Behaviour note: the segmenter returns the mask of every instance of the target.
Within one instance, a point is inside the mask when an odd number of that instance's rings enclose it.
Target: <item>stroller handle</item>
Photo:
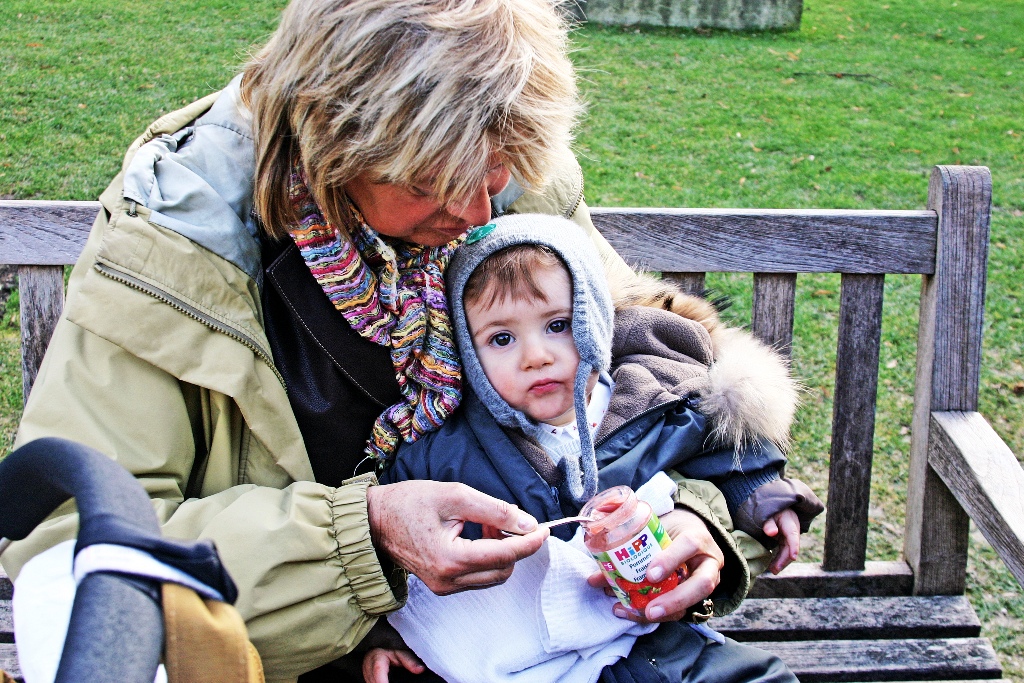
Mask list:
[[[80,519],[78,550],[90,544],[97,531],[96,527],[109,524],[132,529],[140,534],[160,536],[160,529],[149,498],[134,477],[114,461],[95,450],[78,443],[58,438],[42,438],[24,445],[0,461],[0,537],[11,540],[22,540],[57,507],[71,497],[76,498]]]
[[[79,530],[75,553],[92,544],[113,544],[136,548],[214,588],[232,604],[238,593],[210,541],[181,542],[161,538],[159,523],[148,496],[138,481],[120,465],[96,450],[72,441],[56,438],[42,438],[24,445],[0,461],[0,553],[13,540],[22,540],[65,500],[75,497],[79,515]],[[97,683],[153,683],[163,647],[164,633],[160,580],[107,570],[88,574],[77,587],[72,613],[55,682],[64,683],[87,680]]]

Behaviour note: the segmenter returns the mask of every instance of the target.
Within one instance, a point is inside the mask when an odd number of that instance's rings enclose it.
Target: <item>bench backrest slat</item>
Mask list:
[[[56,202],[0,200],[0,264],[21,265],[67,265],[75,263],[82,250],[100,206],[98,202]]]
[[[884,275],[844,274],[841,279],[840,307],[830,457],[829,489],[823,567],[830,571],[863,569],[866,557],[869,499],[872,459],[884,282]]]
[[[760,272],[767,273],[834,272],[904,274],[932,273],[934,269],[935,249],[935,214],[931,211],[760,210],[670,209],[607,209],[593,208],[593,222],[627,262],[655,271],[672,272]]]
[[[699,296],[703,294],[705,290],[705,272],[662,272],[662,277],[675,283],[685,292]]]
[[[796,273],[766,273],[760,272],[753,275],[753,289],[751,327],[754,335],[762,341],[777,350],[787,358],[790,358],[793,330],[795,299]]]

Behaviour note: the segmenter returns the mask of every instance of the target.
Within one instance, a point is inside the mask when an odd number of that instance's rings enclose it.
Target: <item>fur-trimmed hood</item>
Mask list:
[[[613,377],[616,383],[616,396],[597,437],[609,433],[635,415],[663,403],[687,396],[699,396],[700,410],[711,423],[711,434],[716,441],[741,447],[760,438],[768,439],[785,449],[797,403],[797,386],[790,376],[785,362],[778,354],[743,331],[716,324],[710,331],[704,323],[661,309],[632,305],[617,311],[613,347]]]

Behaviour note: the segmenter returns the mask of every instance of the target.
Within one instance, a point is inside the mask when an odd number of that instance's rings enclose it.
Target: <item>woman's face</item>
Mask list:
[[[490,198],[503,190],[509,182],[510,173],[500,162],[489,171],[483,183],[464,202],[447,206],[441,206],[429,185],[414,185],[410,186],[374,181],[368,173],[361,174],[343,186],[347,194],[361,212],[366,223],[381,234],[426,246],[438,246],[448,243],[475,226],[486,224],[491,218]]]

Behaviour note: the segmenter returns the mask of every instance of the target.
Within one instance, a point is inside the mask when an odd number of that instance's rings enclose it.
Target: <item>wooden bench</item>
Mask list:
[[[821,564],[795,563],[780,575],[759,577],[750,599],[735,614],[712,621],[712,625],[733,638],[754,643],[781,656],[804,682],[999,679],[1001,670],[989,640],[980,637],[980,623],[965,595],[969,520],[973,520],[1020,581],[1024,582],[1024,513],[1019,499],[1024,487],[1024,475],[1018,461],[977,411],[991,195],[991,179],[987,168],[955,166],[933,169],[927,211],[663,209],[593,209],[594,222],[627,261],[642,263],[696,292],[703,289],[705,272],[753,272],[753,333],[787,353],[792,343],[796,279],[799,273],[842,273],[824,560]],[[866,561],[867,531],[884,278],[886,274],[921,274],[922,280],[917,368],[903,562]],[[28,392],[63,301],[62,266],[76,260],[99,205],[89,202],[0,201],[0,262],[19,265],[24,389]],[[0,666],[10,667],[13,648],[9,610],[0,602]],[[10,600],[10,586],[0,584],[0,601]]]

